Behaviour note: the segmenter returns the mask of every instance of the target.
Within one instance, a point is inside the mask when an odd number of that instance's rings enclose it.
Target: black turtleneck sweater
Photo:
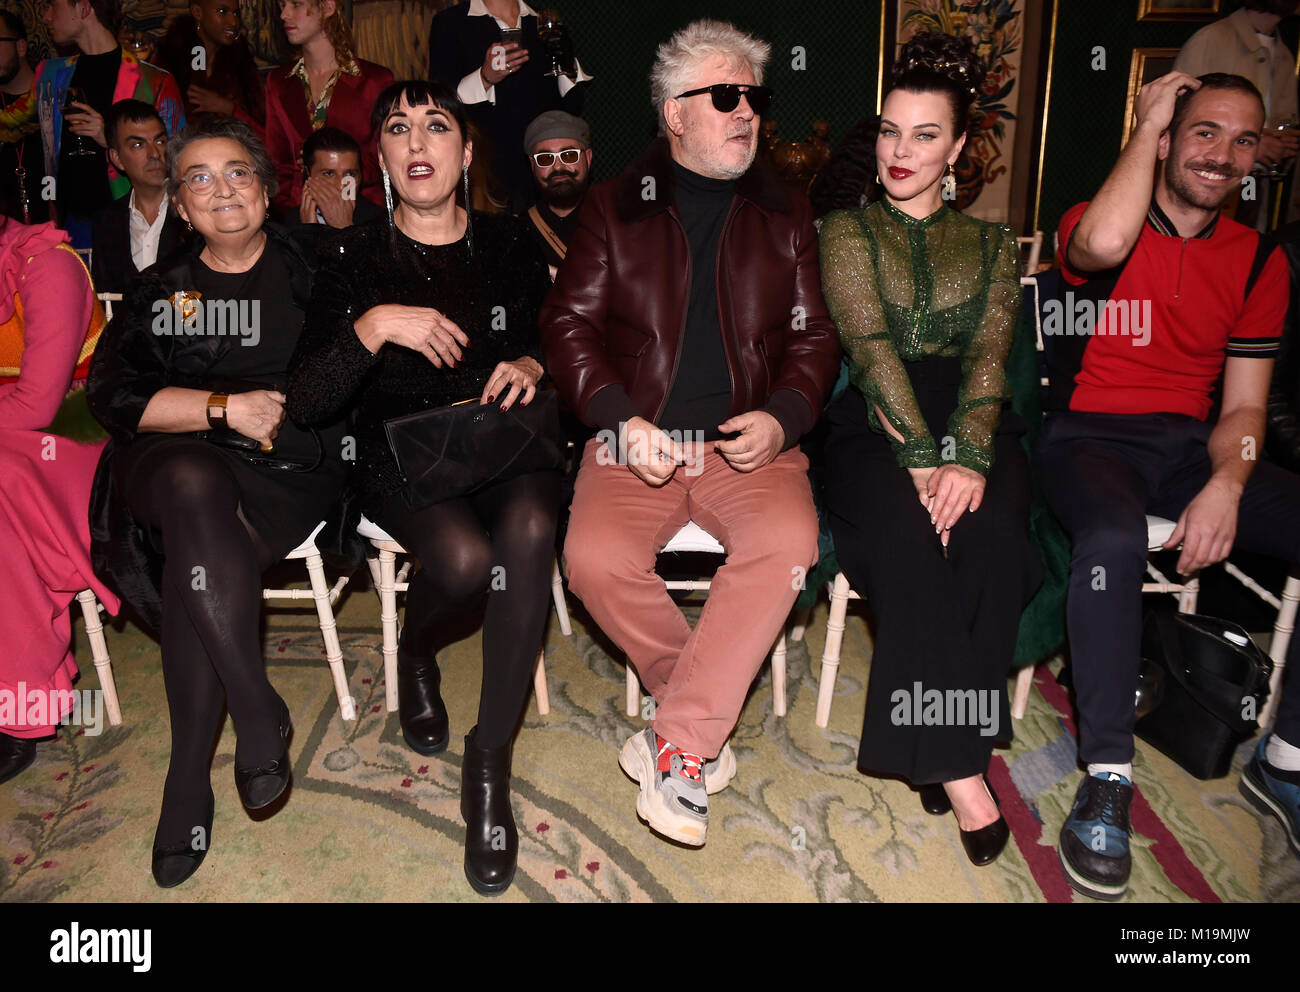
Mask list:
[[[674,162],[676,204],[688,239],[691,255],[691,279],[684,337],[671,391],[657,426],[664,430],[703,431],[705,440],[718,440],[724,436],[716,428],[728,418],[732,392],[732,382],[722,338],[717,291],[717,262],[720,237],[734,197],[735,183],[731,180],[720,180],[702,176]]]

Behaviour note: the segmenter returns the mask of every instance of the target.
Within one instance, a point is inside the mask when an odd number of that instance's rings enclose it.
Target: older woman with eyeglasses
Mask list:
[[[185,129],[167,145],[168,189],[179,214],[198,235],[190,250],[161,261],[137,277],[94,354],[88,386],[90,409],[112,435],[97,473],[91,502],[94,567],[160,636],[173,746],[153,851],[152,868],[156,883],[166,888],[190,878],[210,848],[214,801],[210,785],[210,755],[227,707],[237,732],[233,775],[242,801],[252,811],[278,800],[289,782],[289,709],[268,680],[260,644],[261,573],[307,537],[336,500],[343,478],[340,424],[303,429],[284,418],[286,371],[299,336],[314,273],[304,255],[282,232],[264,222],[277,183],[273,164],[253,130],[242,122],[221,118]]]

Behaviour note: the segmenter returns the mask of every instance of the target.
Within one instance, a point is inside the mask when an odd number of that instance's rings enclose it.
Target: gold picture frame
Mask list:
[[[1222,0],[1139,0],[1137,21],[1210,21],[1220,16],[1222,8]]]
[[[1180,48],[1135,48],[1132,53],[1124,118],[1121,148],[1126,145],[1134,122],[1134,111],[1136,98],[1144,84],[1172,71]]]

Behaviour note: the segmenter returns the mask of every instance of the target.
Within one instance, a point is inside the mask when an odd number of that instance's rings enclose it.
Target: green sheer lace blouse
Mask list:
[[[994,437],[1006,392],[1005,364],[1016,326],[1021,298],[1017,244],[1011,228],[971,218],[944,205],[925,219],[912,218],[883,199],[860,209],[828,213],[819,232],[823,291],[849,361],[850,380],[902,435],[902,443],[891,437],[901,467],[929,467],[948,459],[987,475],[992,463]],[[955,446],[945,444],[944,459],[922,416],[903,363],[934,355],[961,358],[962,376],[957,405],[947,425]],[[869,419],[873,429],[885,433],[874,413]]]

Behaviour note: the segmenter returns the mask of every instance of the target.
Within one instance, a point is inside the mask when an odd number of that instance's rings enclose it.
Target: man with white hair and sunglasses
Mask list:
[[[808,202],[755,160],[759,126],[773,96],[761,81],[770,46],[722,22],[694,21],[659,48],[650,81],[661,137],[617,178],[593,187],[539,322],[548,366],[567,405],[599,434],[585,445],[564,552],[569,583],[598,624],[628,656],[656,706],[651,726],[625,742],[619,764],[640,786],[636,812],[658,834],[693,847],[705,843],[709,800],[737,771],[727,742],[754,677],[768,654],[817,551],[817,521],[799,438],[814,425],[836,376],[841,351],[822,296],[816,235]],[[693,630],[654,571],[657,552],[690,520],[715,537],[728,553]]]

